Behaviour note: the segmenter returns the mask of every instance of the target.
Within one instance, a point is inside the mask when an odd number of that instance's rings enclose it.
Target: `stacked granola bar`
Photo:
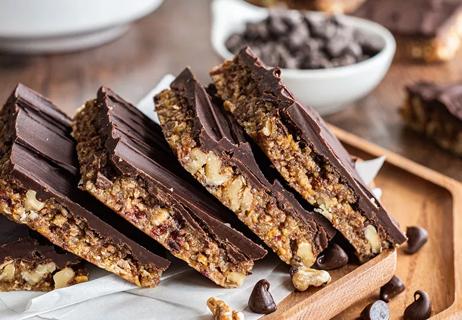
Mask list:
[[[208,94],[194,78],[189,70],[183,71],[171,85],[169,90],[165,90],[155,97],[156,107],[164,134],[183,166],[214,195],[227,206],[288,264],[310,267],[319,253],[327,244],[318,238],[329,240],[329,229],[319,215],[321,215],[350,242],[360,260],[365,261],[385,250],[403,243],[406,239],[394,221],[361,180],[354,168],[352,159],[313,109],[301,106],[281,82],[278,69],[269,69],[246,47],[238,53],[235,58],[213,69],[211,73],[213,84]],[[256,144],[261,151],[253,151],[249,144]],[[267,174],[268,170],[277,171],[277,175]],[[290,193],[296,190],[298,201]]]

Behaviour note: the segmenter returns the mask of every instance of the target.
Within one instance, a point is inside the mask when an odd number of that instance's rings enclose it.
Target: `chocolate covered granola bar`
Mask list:
[[[405,101],[400,111],[408,126],[417,131],[421,132],[434,141],[441,147],[452,152],[458,156],[462,156],[462,83],[457,83],[449,85],[439,85],[430,82],[422,81],[411,85],[406,88],[407,96]]]
[[[369,190],[363,183],[355,170],[350,156],[340,143],[328,129],[317,113],[311,107],[302,107],[288,90],[280,81],[280,70],[268,68],[246,47],[233,59],[213,69],[211,73],[219,97],[224,100],[224,106],[269,158],[274,166],[288,183],[294,189],[332,223],[354,247],[360,260],[365,261],[387,248],[391,248],[405,241],[405,237],[396,224]]]
[[[199,181],[211,193],[232,211],[286,263],[294,265],[302,264],[309,267],[314,263],[316,258],[326,247],[334,232],[323,216],[303,208],[291,193],[284,188],[261,154],[257,158],[239,126],[216,105],[212,101],[205,89],[198,83],[189,69],[185,69],[173,82],[168,89],[161,92],[155,98],[156,109],[164,134],[172,149],[185,169]]]
[[[75,143],[71,136],[70,119],[48,100],[32,90],[22,85],[18,85],[0,112],[0,212],[15,222],[26,225],[40,234],[56,245],[78,256],[139,286],[146,287],[155,286],[159,281],[162,271],[168,267],[169,262],[151,251],[155,249],[155,242],[109,211],[77,188],[79,178],[75,148]]]
[[[239,286],[252,269],[255,260],[260,259],[266,254],[265,250],[228,225],[232,214],[198,185],[194,183],[177,161],[163,137],[160,127],[149,119],[132,105],[108,89],[103,87],[98,91],[97,98],[87,102],[74,119],[73,134],[78,143],[77,147],[82,175],[82,188],[151,237],[156,240],[173,254],[220,286],[227,287]]]
[[[448,60],[454,57],[461,44],[462,30],[462,4],[460,1],[446,0],[368,0],[355,12],[355,15],[380,23],[391,31],[397,37],[398,47],[398,53],[403,56],[428,62],[443,61]]]
[[[72,254],[66,252],[55,246],[35,232],[31,230],[26,226],[11,221],[4,216],[0,214],[0,291],[28,290],[37,291],[48,291],[87,281],[88,275],[84,267],[81,259]]]

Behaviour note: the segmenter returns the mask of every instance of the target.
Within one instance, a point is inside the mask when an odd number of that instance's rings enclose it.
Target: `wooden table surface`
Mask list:
[[[137,23],[125,36],[111,43],[95,49],[68,54],[45,56],[22,56],[0,55],[0,101],[4,101],[18,81],[28,85],[49,97],[66,112],[70,114],[86,100],[94,96],[98,87],[105,84],[130,101],[135,102],[145,95],[161,77],[165,73],[177,73],[186,66],[190,66],[201,81],[209,81],[208,70],[221,61],[210,45],[210,3],[206,0],[166,0],[164,4],[155,12]],[[403,86],[417,79],[432,79],[444,82],[462,78],[462,52],[451,63],[432,65],[408,64],[396,61],[383,82],[370,96],[355,103],[339,113],[326,117],[329,122],[456,179],[462,180],[462,160],[448,154],[421,137],[417,134],[404,129],[397,111],[403,97]]]

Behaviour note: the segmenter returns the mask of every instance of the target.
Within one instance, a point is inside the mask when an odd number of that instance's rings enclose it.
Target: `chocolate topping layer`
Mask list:
[[[356,171],[351,157],[338,140],[330,131],[317,112],[309,106],[303,106],[295,100],[293,96],[280,80],[280,70],[276,68],[272,69],[262,65],[250,49],[244,48],[237,56],[236,61],[244,66],[250,73],[258,90],[262,94],[262,98],[273,103],[278,108],[274,110],[289,129],[295,132],[294,136],[298,137],[326,161],[336,168],[342,178],[354,192],[357,198],[356,206],[364,215],[376,225],[381,225],[389,236],[388,240],[395,244],[403,243],[406,239],[396,224],[363,182]]]
[[[158,187],[169,196],[169,200],[191,226],[201,232],[206,232],[212,234],[216,240],[225,245],[236,261],[248,259],[258,260],[265,256],[266,252],[262,247],[256,244],[242,234],[227,225],[229,221],[234,225],[233,214],[205,191],[200,185],[194,182],[176,160],[163,136],[160,126],[153,122],[132,105],[127,102],[107,88],[102,87],[98,92],[97,103],[101,109],[99,121],[104,132],[99,133],[106,138],[105,144],[109,157],[109,169],[121,174],[136,177],[142,177],[149,185]]]
[[[327,220],[315,212],[306,210],[297,200],[294,195],[281,184],[282,179],[275,170],[271,169],[269,161],[261,151],[251,146],[242,130],[235,120],[225,113],[223,108],[219,107],[220,102],[215,96],[212,103],[211,98],[204,88],[197,81],[188,67],[174,80],[170,87],[184,97],[195,112],[195,133],[201,146],[208,151],[220,152],[225,158],[229,158],[230,164],[237,167],[250,179],[250,183],[259,190],[263,189],[272,194],[278,200],[278,205],[288,211],[293,215],[301,218],[313,230],[318,230],[315,238],[318,246],[323,249],[327,247],[329,240],[334,236],[335,231]]]
[[[5,107],[10,109],[10,113],[14,120],[10,139],[5,139],[11,143],[10,152],[3,173],[16,180],[24,189],[31,189],[37,192],[37,198],[42,201],[52,198],[59,202],[73,214],[84,218],[90,227],[105,237],[111,239],[116,243],[128,246],[137,260],[144,263],[152,263],[164,271],[169,265],[169,261],[155,254],[150,250],[157,250],[155,242],[119,217],[105,209],[90,196],[81,191],[77,187],[79,179],[75,149],[75,143],[71,136],[70,119],[49,101],[37,93],[20,84],[9,99]]]
[[[447,28],[454,20],[457,14],[461,12],[462,6],[461,1],[441,0],[367,0],[355,13],[355,15],[378,22],[390,30],[397,35],[430,38],[437,36]]]
[[[59,268],[63,268],[69,265],[80,263],[80,259],[74,255],[66,252],[50,243],[50,242],[35,232],[31,230],[26,226],[11,221],[0,214],[0,261],[2,261],[6,258],[17,259],[21,259],[34,262],[37,261],[52,260]]]
[[[457,119],[462,120],[462,83],[458,83],[449,85],[438,85],[431,82],[421,81],[407,87],[407,90],[411,96],[417,96],[428,106],[436,108],[444,108]]]

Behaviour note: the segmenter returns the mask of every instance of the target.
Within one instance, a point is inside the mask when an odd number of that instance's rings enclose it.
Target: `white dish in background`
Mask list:
[[[133,1],[119,0],[0,0],[0,50],[21,53],[64,52],[92,47],[109,41],[121,35],[127,30],[130,23],[152,12],[161,4],[164,0],[139,0]]]
[[[362,62],[347,66],[325,69],[306,70],[296,69],[281,69],[283,82],[301,102],[317,109],[319,113],[323,115],[338,111],[348,104],[365,96],[377,86],[383,78],[390,67],[396,48],[396,43],[391,33],[383,27],[371,21],[349,16],[341,16],[341,20],[347,25],[352,26],[367,33],[380,37],[384,43],[384,48],[376,55]],[[212,4],[212,12],[213,16],[211,38],[214,49],[225,59],[229,59],[234,55],[225,47],[225,42],[230,35],[236,32],[242,32],[245,28],[245,23],[250,21],[254,22],[264,19],[268,14],[268,9],[256,7],[240,0],[214,0]],[[324,15],[319,12],[310,12],[314,15]]]

